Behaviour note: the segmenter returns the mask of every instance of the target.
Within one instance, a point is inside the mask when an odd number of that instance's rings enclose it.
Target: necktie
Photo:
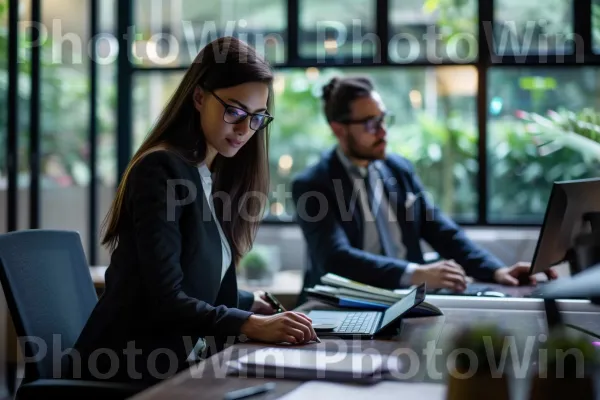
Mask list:
[[[372,213],[374,217],[381,244],[383,255],[390,257],[397,257],[398,253],[398,248],[393,242],[389,228],[389,222],[386,218],[387,214],[384,208],[383,210],[381,198],[384,194],[383,189],[377,190],[378,189],[377,185],[379,180],[379,175],[372,163],[368,168],[367,176],[365,178],[365,185],[368,196],[369,204]]]

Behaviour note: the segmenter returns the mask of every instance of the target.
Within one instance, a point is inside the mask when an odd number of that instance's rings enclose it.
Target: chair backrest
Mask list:
[[[68,356],[63,351],[73,347],[98,300],[80,238],[77,232],[51,230],[23,230],[0,235],[0,279],[20,344],[26,358],[24,382],[42,378],[52,378]]]

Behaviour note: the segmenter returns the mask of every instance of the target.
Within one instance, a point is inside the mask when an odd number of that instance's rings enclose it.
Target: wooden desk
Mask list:
[[[349,352],[367,353],[373,351],[385,356],[397,356],[404,362],[401,374],[390,379],[417,382],[434,382],[444,385],[448,376],[447,368],[450,352],[448,348],[449,342],[458,329],[475,323],[490,322],[500,325],[515,335],[515,343],[520,356],[527,347],[526,343],[538,340],[540,334],[546,332],[544,313],[539,310],[508,310],[472,308],[465,309],[455,308],[445,308],[443,316],[422,318],[406,319],[402,322],[400,335],[396,338],[354,341],[337,339],[322,339],[324,343],[301,346],[307,349],[323,349],[334,352],[344,348]],[[285,379],[260,379],[225,375],[225,362],[246,354],[265,345],[244,343],[233,346],[179,374],[137,395],[134,399],[138,400],[179,399],[220,399],[229,391],[269,381],[277,382],[276,390],[255,399],[275,399],[302,384],[303,382]],[[567,321],[597,332],[600,331],[600,319],[598,313],[574,312],[565,316]],[[523,399],[528,387],[528,380],[516,380],[512,382],[513,399]],[[313,308],[329,308],[316,302],[309,302],[299,311],[306,311]],[[527,363],[526,372],[532,367]],[[531,361],[537,353],[533,353],[530,357]],[[437,350],[439,355],[432,351]]]

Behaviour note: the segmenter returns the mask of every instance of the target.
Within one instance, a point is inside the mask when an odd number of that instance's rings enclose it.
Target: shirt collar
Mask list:
[[[207,165],[204,162],[198,165],[198,170],[203,181],[207,183],[212,183],[212,174]]]
[[[344,153],[338,145],[336,148],[336,152],[342,164],[348,173],[352,175],[357,175],[363,178],[366,178],[368,173],[368,167],[359,166],[353,163]]]

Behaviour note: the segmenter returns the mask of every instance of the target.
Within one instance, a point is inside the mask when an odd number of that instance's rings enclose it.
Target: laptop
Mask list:
[[[311,310],[307,315],[312,321],[312,325],[319,336],[351,337],[357,339],[370,339],[379,335],[386,335],[395,332],[399,326],[398,322],[406,317],[443,315],[438,308],[428,304],[427,307],[418,307],[424,302],[426,294],[426,285],[424,283],[415,287],[402,298],[384,311],[369,311]]]

